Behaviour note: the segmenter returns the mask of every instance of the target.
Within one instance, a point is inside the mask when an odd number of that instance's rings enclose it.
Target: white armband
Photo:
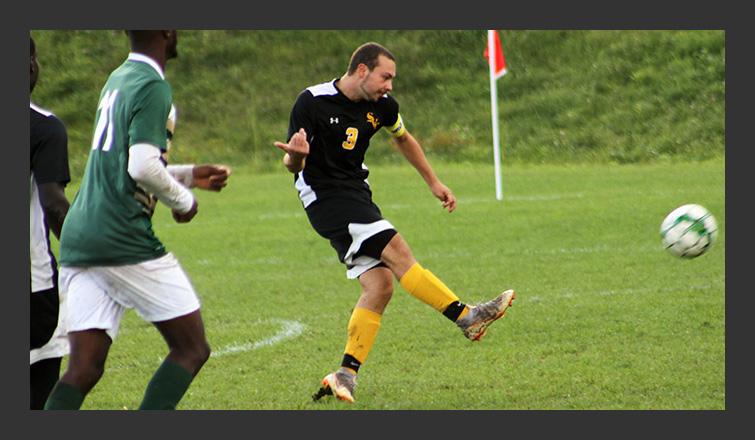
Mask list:
[[[128,172],[132,179],[157,198],[162,203],[181,214],[187,213],[193,207],[194,199],[192,192],[172,177],[160,159],[161,153],[159,148],[150,144],[143,143],[132,145],[129,150]]]

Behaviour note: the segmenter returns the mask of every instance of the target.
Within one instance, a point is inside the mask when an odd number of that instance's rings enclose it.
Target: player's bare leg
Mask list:
[[[67,368],[60,380],[77,388],[85,397],[101,378],[104,373],[106,361],[112,341],[104,330],[94,329],[84,331],[72,332],[68,334],[71,349]]]
[[[69,333],[70,353],[66,370],[54,387],[45,405],[45,409],[51,410],[60,409],[79,409],[85,397],[97,383],[103,375],[106,360],[112,341],[104,330],[94,329]]]
[[[204,325],[200,310],[171,320],[153,323],[165,340],[170,351],[166,358],[189,371],[192,375],[196,375],[210,356],[210,348],[206,338]]]
[[[153,323],[160,332],[168,345],[170,351],[166,358],[153,376],[148,385],[139,409],[174,409],[185,393],[196,375],[210,356],[210,348],[205,336],[204,326],[200,311],[197,311],[171,320]]]

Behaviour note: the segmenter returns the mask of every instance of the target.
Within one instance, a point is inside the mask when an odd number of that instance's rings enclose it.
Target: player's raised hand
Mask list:
[[[304,168],[306,158],[309,153],[310,146],[307,140],[307,134],[303,127],[300,130],[292,136],[288,143],[276,142],[273,144],[287,153],[284,157],[284,164],[290,172],[299,172]]]
[[[200,165],[193,168],[193,176],[194,186],[201,189],[218,192],[227,185],[227,179],[231,174],[231,170],[225,166],[213,165]]]
[[[280,142],[275,142],[274,145],[280,148],[290,155],[295,159],[307,156],[309,153],[309,144],[307,140],[307,136],[304,128],[300,128],[300,130],[291,137],[288,144]]]

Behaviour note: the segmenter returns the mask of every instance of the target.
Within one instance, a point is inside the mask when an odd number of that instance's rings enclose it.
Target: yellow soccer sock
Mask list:
[[[380,326],[381,315],[366,309],[358,307],[354,309],[349,322],[347,344],[344,352],[346,357],[350,356],[360,364],[353,366],[342,365],[344,368],[348,368],[355,372],[362,363],[364,363],[373,345]]]
[[[468,308],[459,302],[459,298],[439,279],[428,270],[423,268],[419,263],[415,263],[399,281],[403,288],[420,300],[441,312],[445,312],[448,307],[457,303],[462,309],[458,315],[457,319],[467,313]]]

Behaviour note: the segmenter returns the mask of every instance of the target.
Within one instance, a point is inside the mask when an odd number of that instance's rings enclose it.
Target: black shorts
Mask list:
[[[347,278],[356,278],[367,270],[379,266],[386,266],[380,260],[380,256],[384,248],[397,232],[391,223],[382,217],[380,209],[370,201],[347,197],[329,197],[315,201],[306,208],[306,213],[311,224],[317,233],[330,241],[331,246],[336,250],[339,260],[347,266]]]
[[[60,300],[57,286],[50,289],[31,293],[30,310],[30,350],[41,347],[51,340],[58,323],[59,306]]]

